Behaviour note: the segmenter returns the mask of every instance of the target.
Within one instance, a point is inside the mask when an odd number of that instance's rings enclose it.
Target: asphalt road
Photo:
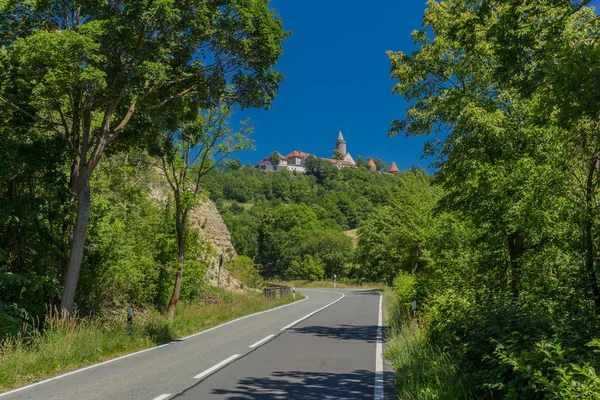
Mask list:
[[[381,362],[381,297],[379,292],[335,289],[301,289],[308,298],[290,305],[249,316],[171,343],[82,369],[0,395],[1,400],[32,399],[137,399],[150,400],[183,399],[374,399],[393,398],[390,385],[392,374]]]

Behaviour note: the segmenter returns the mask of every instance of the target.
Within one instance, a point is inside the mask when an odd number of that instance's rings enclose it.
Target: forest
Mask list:
[[[54,349],[52,329],[58,311],[70,321],[101,321],[129,305],[145,312],[147,332],[129,350],[172,339],[173,316],[190,308],[202,309],[226,296],[229,310],[242,301],[208,286],[205,277],[208,256],[216,253],[189,223],[195,206],[210,199],[220,211],[238,255],[226,265],[248,287],[259,287],[266,281],[338,279],[354,283],[385,282],[388,357],[396,370],[395,385],[399,399],[600,399],[600,292],[598,277],[600,258],[600,19],[590,0],[428,0],[421,29],[413,31],[414,52],[388,51],[394,96],[402,97],[410,108],[391,123],[388,135],[427,136],[423,154],[436,160],[427,170],[416,167],[398,174],[369,171],[363,158],[357,168],[338,169],[326,161],[308,158],[306,175],[289,172],[266,173],[241,163],[234,153],[253,149],[251,121],[232,121],[237,109],[270,107],[283,76],[275,67],[288,33],[267,1],[202,2],[202,8],[188,8],[185,3],[134,1],[131,8],[85,2],[74,14],[63,2],[0,2],[0,361],[16,360],[22,349],[45,340]],[[0,376],[0,387],[24,383]]]
[[[600,20],[590,1],[485,1],[429,0],[421,29],[412,32],[415,52],[388,52],[395,93],[411,104],[404,117],[391,123],[389,137],[399,134],[428,136],[425,154],[437,157],[431,183],[417,186],[411,195],[377,211],[364,225],[358,242],[373,240],[363,234],[381,227],[400,236],[400,243],[387,242],[388,255],[396,251],[411,259],[414,268],[394,277],[395,301],[389,355],[396,368],[396,387],[400,399],[506,398],[511,399],[600,399],[600,296],[598,286],[600,229],[599,221],[600,125],[599,112]],[[413,299],[418,306],[413,314],[411,306]]]
[[[254,260],[262,276],[269,279],[331,279],[335,275],[340,279],[356,282],[369,281],[391,281],[396,267],[388,264],[388,271],[379,271],[379,265],[365,263],[368,257],[360,257],[351,238],[353,232],[368,220],[374,211],[388,204],[397,193],[408,189],[405,183],[410,176],[418,176],[425,180],[426,173],[416,167],[412,172],[395,175],[371,171],[364,165],[356,169],[346,168],[339,170],[328,161],[313,158],[307,160],[307,175],[286,171],[267,173],[251,167],[215,171],[206,177],[205,184],[211,198],[219,208],[232,235],[232,242],[238,253]]]

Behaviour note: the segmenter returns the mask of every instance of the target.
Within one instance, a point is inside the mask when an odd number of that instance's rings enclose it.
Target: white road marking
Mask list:
[[[383,320],[382,305],[383,297],[381,291],[380,293],[377,331],[376,346],[375,377],[374,394],[374,400],[384,400],[384,390],[383,367],[382,351],[383,347],[383,326],[382,328]]]
[[[162,345],[143,350],[102,362],[86,367],[79,369],[48,379],[32,384],[16,389],[6,392],[0,394],[0,398],[26,389],[39,385],[63,378],[67,376],[75,374],[90,369],[120,360],[139,354],[160,348],[168,345],[171,343],[167,343]]]
[[[241,354],[234,354],[234,355],[224,360],[210,368],[202,372],[194,377],[194,379],[200,379],[205,377],[210,374],[226,365],[241,356],[239,355]]]
[[[269,340],[276,335],[272,334],[264,338],[249,346],[249,348],[253,348],[256,347]]]
[[[157,349],[169,345],[169,343],[146,349],[119,357],[95,364],[44,380],[6,392],[0,393],[0,397],[2,397],[36,386],[56,380],[90,369],[127,358],[139,354]],[[179,339],[177,340],[182,341],[195,336],[200,335],[241,320],[276,310],[293,305],[297,304],[309,298],[306,295],[305,298],[291,303],[267,310],[248,315],[222,324],[206,330]]]
[[[152,400],[164,400],[171,396],[171,394],[164,394],[159,396]]]
[[[291,327],[301,322],[315,314],[329,307],[343,299],[345,296],[345,294],[337,292],[326,291],[320,291],[321,292],[330,293],[341,294],[341,297],[336,300],[317,310],[312,312],[280,329],[282,331],[286,330]],[[311,291],[320,292],[316,290],[315,290],[311,290]]]
[[[217,326],[185,337],[178,340],[185,340],[189,338],[203,334],[224,326],[231,324],[238,321],[258,315],[269,312],[274,311],[286,307],[296,304],[308,299],[308,296],[305,296],[305,298],[288,304],[271,309],[259,312],[230,321]]]

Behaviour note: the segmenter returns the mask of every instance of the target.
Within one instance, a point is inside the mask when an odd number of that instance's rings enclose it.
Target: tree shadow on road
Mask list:
[[[375,343],[377,335],[377,325],[339,325],[335,326],[308,326],[290,329],[289,332],[293,333],[308,334],[315,335],[321,337],[326,337],[338,340],[351,340],[364,341],[368,343]]]
[[[234,389],[213,389],[212,394],[224,399],[235,400],[302,399],[346,399],[351,400],[373,399],[374,391],[374,372],[363,370],[356,370],[350,373],[305,372],[301,371],[275,372],[269,377],[257,378],[246,378],[239,380]],[[385,372],[384,381],[392,379],[392,373]]]

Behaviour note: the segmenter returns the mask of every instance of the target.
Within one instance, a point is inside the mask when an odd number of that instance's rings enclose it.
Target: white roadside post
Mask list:
[[[295,287],[292,287],[292,291],[293,299],[294,301],[296,297],[296,294]]]
[[[336,288],[337,281],[337,277],[335,273],[333,276],[334,276],[334,288]]]

